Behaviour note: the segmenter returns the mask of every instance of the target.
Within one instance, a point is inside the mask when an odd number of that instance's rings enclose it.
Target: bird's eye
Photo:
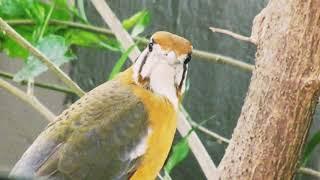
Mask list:
[[[148,44],[149,51],[150,53],[153,49],[153,42],[151,42]]]
[[[191,54],[190,52],[187,56],[187,57],[184,62],[184,64],[188,64],[191,60]]]

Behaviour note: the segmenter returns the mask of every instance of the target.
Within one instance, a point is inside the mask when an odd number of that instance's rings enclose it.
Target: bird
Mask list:
[[[193,47],[190,41],[173,33],[159,30],[152,35],[146,47],[131,66],[112,79],[91,90],[61,113],[53,122],[49,123],[17,162],[11,171],[9,177],[21,177],[40,178],[52,180],[71,179],[120,180],[124,179],[137,180],[151,180],[155,179],[163,166],[171,148],[177,124],[177,115],[186,85],[187,73]]]

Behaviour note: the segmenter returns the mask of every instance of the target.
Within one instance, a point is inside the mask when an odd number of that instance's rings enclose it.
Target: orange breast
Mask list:
[[[130,179],[133,180],[151,180],[155,179],[158,173],[162,167],[167,157],[170,150],[176,129],[177,121],[177,115],[176,111],[171,103],[166,99],[160,96],[156,95],[149,91],[145,89],[141,88],[137,86],[133,86],[134,93],[140,98],[141,98],[145,106],[148,111],[150,127],[152,131],[148,138],[148,147],[137,170]],[[122,82],[129,83],[132,73],[129,69],[127,78],[123,79],[122,78]]]

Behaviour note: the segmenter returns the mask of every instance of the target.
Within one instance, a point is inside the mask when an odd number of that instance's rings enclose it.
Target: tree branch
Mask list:
[[[6,34],[20,45],[25,48],[33,55],[37,58],[43,63],[54,73],[71,89],[78,95],[80,96],[84,95],[84,91],[75,83],[60,69],[54,64],[43,54],[37,49],[33,46],[19,34],[12,28],[0,17],[0,27]]]
[[[234,59],[230,57],[224,56],[217,54],[209,53],[204,51],[198,50],[193,50],[193,55],[197,55],[197,57],[202,58],[208,61],[208,62],[212,62],[222,64],[228,65],[244,71],[249,72],[253,71],[254,67],[255,66],[248,63],[243,62],[239,60]]]
[[[54,120],[55,116],[55,115],[42,104],[38,101],[36,97],[28,95],[19,89],[15,87],[9,83],[0,78],[0,87],[17,97],[21,100],[29,104],[30,105],[39,112],[48,120],[50,121],[50,122]]]
[[[127,31],[123,29],[122,25],[105,1],[101,0],[91,0],[97,10],[103,18],[113,31],[120,42],[123,46],[128,48],[134,44],[133,41]],[[212,179],[215,175],[215,170],[216,168],[204,146],[195,132],[192,132],[188,139],[189,145],[205,175],[208,179]],[[178,127],[179,132],[183,135],[187,133],[192,129],[190,124],[186,119],[186,114],[183,112],[179,114]],[[132,63],[140,53],[139,49],[137,48],[133,50],[134,54],[136,55],[130,56]]]
[[[211,131],[208,129],[202,126],[194,121],[190,119],[189,121],[191,125],[195,128],[208,135],[214,138],[219,142],[222,142],[227,144],[230,143],[230,140],[212,131]]]
[[[238,40],[249,42],[255,44],[257,43],[250,37],[247,37],[233,32],[228,30],[218,28],[212,27],[208,28],[213,32],[215,32],[225,34],[230,36]]]
[[[320,178],[320,172],[319,171],[315,171],[315,170],[308,168],[303,167],[299,168],[298,172],[304,174]]]
[[[72,90],[68,89],[68,88],[57,85],[47,84],[46,83],[34,82],[34,85],[38,87],[51,90],[55,91],[60,92],[71,94],[75,94]],[[0,72],[0,76],[7,79],[13,79],[14,77],[14,75],[13,74],[1,71]],[[27,85],[27,81],[23,80],[20,84],[25,85]]]
[[[198,136],[193,130],[187,139],[189,146],[199,164],[207,179],[214,179],[217,177],[218,171],[215,165],[205,147]],[[180,113],[179,112],[178,125],[178,129],[180,133],[182,136],[186,136],[192,129],[192,125],[188,122],[192,120],[190,116],[184,108],[182,106]]]
[[[194,49],[193,52],[193,56],[199,58],[199,60],[205,60],[209,62],[213,62],[215,63],[228,65],[239,69],[247,72],[251,72],[254,68],[254,65],[247,63],[241,61],[233,58],[217,54]],[[102,34],[107,35],[114,35],[114,34],[111,30],[90,25],[75,22],[69,21],[54,20],[50,20],[49,23],[51,25],[64,25],[70,27],[81,29],[88,31]],[[23,19],[21,20],[7,20],[7,23],[13,26],[20,25],[33,25],[35,21]],[[145,38],[139,37],[134,37],[133,39],[142,43],[146,45],[149,41]]]

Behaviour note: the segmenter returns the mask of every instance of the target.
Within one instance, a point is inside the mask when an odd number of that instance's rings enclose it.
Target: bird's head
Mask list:
[[[148,45],[137,59],[133,66],[134,72],[134,79],[137,84],[152,91],[153,92],[166,97],[170,100],[173,105],[177,106],[185,89],[186,78],[188,69],[188,63],[191,59],[192,45],[189,41],[184,38],[174,34],[168,32],[160,31],[153,34]]]

